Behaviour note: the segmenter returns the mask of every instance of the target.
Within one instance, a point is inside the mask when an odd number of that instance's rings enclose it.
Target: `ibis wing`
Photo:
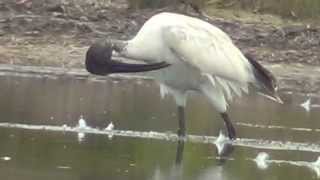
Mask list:
[[[242,83],[246,83],[252,81],[252,70],[250,64],[238,48],[234,45],[229,37],[221,30],[213,26],[197,27],[189,25],[182,25],[178,26],[173,26],[167,27],[163,32],[164,39],[170,49],[175,56],[178,56],[178,59],[200,70],[201,73],[207,74]]]

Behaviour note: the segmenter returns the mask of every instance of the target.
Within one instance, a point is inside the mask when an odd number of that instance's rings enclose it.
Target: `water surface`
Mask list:
[[[138,179],[158,180],[177,179],[197,179],[201,180],[214,179],[221,180],[240,179],[276,179],[318,179],[316,166],[307,163],[316,161],[319,154],[311,149],[318,150],[311,145],[309,150],[289,150],[290,146],[286,142],[318,145],[320,129],[318,99],[313,96],[311,100],[312,106],[309,112],[302,108],[300,104],[310,97],[308,95],[283,92],[282,96],[286,105],[280,105],[255,95],[251,95],[237,100],[230,108],[230,115],[236,126],[239,138],[236,143],[235,149],[226,162],[217,159],[217,149],[213,143],[202,141],[187,141],[184,145],[174,140],[157,139],[152,136],[145,135],[141,138],[115,135],[110,139],[107,134],[87,133],[80,140],[77,132],[40,130],[0,127],[0,179],[33,179],[64,179],[68,180],[77,179]],[[25,76],[11,74],[0,76],[1,89],[0,100],[0,123],[35,125],[48,125],[60,128],[77,126],[78,120],[81,115],[86,119],[87,125],[98,130],[102,130],[112,121],[115,125],[115,129],[130,133],[152,131],[169,135],[176,132],[177,126],[176,107],[171,97],[161,99],[158,85],[149,80],[123,79],[105,79],[79,78],[67,76]],[[202,136],[217,136],[223,125],[218,113],[211,107],[205,98],[196,94],[192,94],[187,104],[187,134]],[[253,160],[261,152],[267,152],[270,156],[269,166],[265,169],[259,168]],[[273,146],[272,141],[280,142],[285,144],[283,150],[268,148]],[[262,146],[258,148],[253,147],[251,141],[261,142]],[[240,145],[248,139],[249,146]]]

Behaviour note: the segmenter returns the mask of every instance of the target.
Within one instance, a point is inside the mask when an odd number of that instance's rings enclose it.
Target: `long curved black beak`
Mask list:
[[[133,64],[121,62],[113,60],[109,60],[108,63],[110,67],[110,73],[129,73],[140,72],[144,72],[156,70],[164,68],[169,66],[171,65],[163,61],[161,62],[149,64]]]
[[[86,66],[87,71],[93,74],[98,75],[107,75],[113,73],[126,73],[143,72],[156,70],[164,68],[169,66],[171,64],[169,64],[165,62],[160,62],[149,64],[134,64],[117,61],[112,59],[112,54],[113,48],[111,44],[107,44],[97,43],[91,46],[88,50],[86,54],[85,66]]]

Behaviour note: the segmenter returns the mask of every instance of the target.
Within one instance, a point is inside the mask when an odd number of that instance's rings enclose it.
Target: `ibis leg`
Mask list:
[[[185,125],[185,110],[183,106],[178,106],[178,123],[179,121],[178,136],[180,137],[184,137],[185,135],[185,130],[186,132]]]
[[[176,155],[176,165],[181,165],[181,163],[183,159],[184,144],[184,141],[182,140],[178,140],[177,150]]]
[[[234,127],[227,113],[225,112],[226,113],[221,113],[221,115],[224,121],[225,127],[226,125],[228,135],[230,139],[235,139],[236,137],[236,132]]]

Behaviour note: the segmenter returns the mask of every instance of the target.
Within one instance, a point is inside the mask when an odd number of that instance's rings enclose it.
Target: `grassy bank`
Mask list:
[[[233,0],[229,0],[228,2],[231,6],[238,8],[256,11],[254,12],[271,13],[276,14],[284,17],[297,18],[319,18],[320,16],[320,1],[318,0],[239,0],[237,1]],[[225,5],[227,1],[223,1]],[[232,2],[235,2],[233,6]]]
[[[304,18],[302,19],[319,18],[320,16],[320,0],[185,0],[199,5],[206,8],[210,7],[214,8],[229,9],[241,10],[250,11],[256,13],[269,13],[282,16],[288,18],[299,19]],[[128,0],[130,8],[157,8],[169,5],[177,5],[179,2],[179,0]]]

